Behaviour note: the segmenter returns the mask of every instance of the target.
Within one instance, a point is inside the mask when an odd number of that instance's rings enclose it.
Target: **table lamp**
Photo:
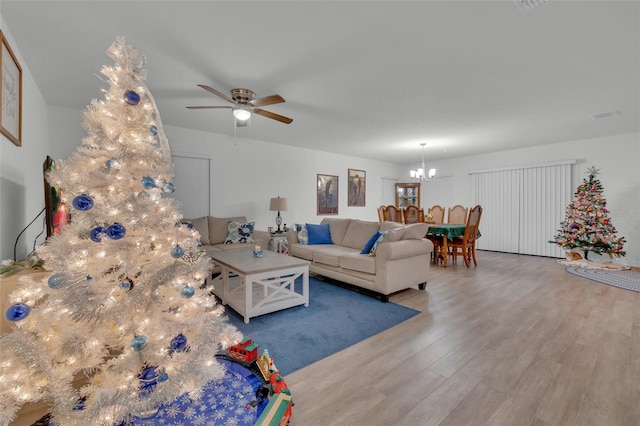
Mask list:
[[[280,215],[280,211],[287,211],[287,198],[280,198],[279,196],[276,198],[270,198],[270,211],[277,211],[278,213],[276,219],[277,229],[276,233],[282,233],[281,227],[282,219]]]

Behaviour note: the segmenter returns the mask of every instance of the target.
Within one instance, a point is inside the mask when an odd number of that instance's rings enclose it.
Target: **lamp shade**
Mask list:
[[[233,108],[233,114],[235,118],[241,121],[245,121],[249,119],[251,116],[251,111],[246,106],[242,105],[239,105]]]
[[[287,211],[287,199],[278,197],[276,198],[271,198],[270,201],[270,211]]]

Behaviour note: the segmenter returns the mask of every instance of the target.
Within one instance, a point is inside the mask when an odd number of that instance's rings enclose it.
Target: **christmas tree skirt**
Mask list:
[[[637,292],[640,292],[640,272],[628,269],[621,270],[601,269],[591,269],[576,267],[568,267],[564,269],[570,273],[599,283]]]
[[[632,268],[622,265],[611,263],[602,263],[594,262],[580,258],[573,260],[558,260],[557,262],[568,267],[572,267],[586,269],[614,270],[628,270]]]

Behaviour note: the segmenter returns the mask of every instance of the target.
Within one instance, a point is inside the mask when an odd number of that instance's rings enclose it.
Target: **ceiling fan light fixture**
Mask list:
[[[233,108],[233,114],[236,119],[240,121],[244,121],[248,120],[251,116],[252,113],[248,107],[244,105],[239,105]]]

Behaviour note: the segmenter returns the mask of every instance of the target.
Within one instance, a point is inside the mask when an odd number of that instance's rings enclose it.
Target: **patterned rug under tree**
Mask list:
[[[640,271],[629,269],[614,270],[610,269],[599,269],[575,267],[571,266],[565,268],[566,271],[575,275],[592,280],[597,282],[615,287],[633,291],[640,292]]]

